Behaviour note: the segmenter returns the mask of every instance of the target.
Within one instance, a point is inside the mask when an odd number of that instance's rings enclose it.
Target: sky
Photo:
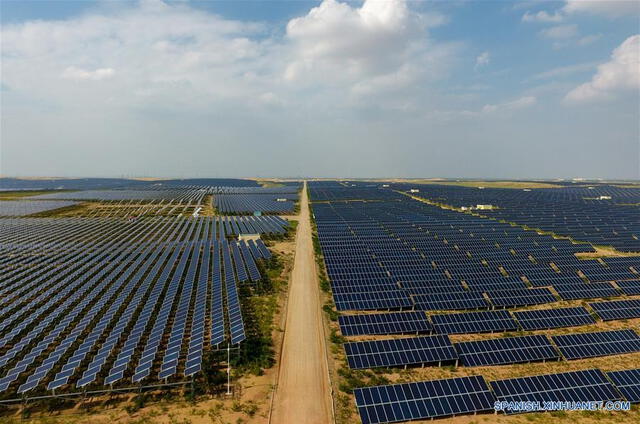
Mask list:
[[[58,1],[0,0],[0,174],[8,176],[247,177],[334,177],[561,178],[640,179],[640,2],[635,0],[485,1],[324,0],[320,1],[241,0],[227,1]]]

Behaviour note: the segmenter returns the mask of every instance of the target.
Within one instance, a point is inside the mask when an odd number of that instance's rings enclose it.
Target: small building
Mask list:
[[[276,201],[279,202],[285,202],[288,200],[285,198],[277,198]]]
[[[242,234],[238,235],[238,240],[242,240],[246,241],[251,240],[255,240],[253,241],[260,239],[260,234],[256,233],[245,233],[247,234]]]
[[[410,189],[410,193],[419,193],[419,189]]]
[[[602,200],[611,200],[611,196],[603,195],[602,195],[597,199]]]
[[[477,204],[476,207],[476,209],[481,210],[490,210],[494,208],[493,205],[487,204]]]

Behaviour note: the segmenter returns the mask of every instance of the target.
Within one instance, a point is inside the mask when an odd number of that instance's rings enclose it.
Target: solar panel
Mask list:
[[[492,411],[495,399],[482,376],[478,376],[457,378],[354,389],[355,401],[363,424],[372,424],[424,419],[488,411]]]
[[[453,310],[476,309],[487,309],[490,305],[480,292],[458,292],[456,293],[437,293],[426,295],[414,295],[413,297],[417,308],[424,310]]]
[[[640,295],[640,280],[633,280],[631,281],[617,281],[616,283],[620,288],[623,293],[630,296],[633,295]]]
[[[620,294],[616,288],[610,283],[606,282],[594,283],[562,284],[554,284],[553,286],[563,300],[589,299],[592,298],[605,298],[617,296]]]
[[[537,330],[568,327],[595,324],[595,320],[584,307],[567,307],[569,308],[546,309],[522,311],[513,312],[514,317],[524,330]]]
[[[625,300],[589,303],[589,305],[603,321],[636,318],[640,318],[640,299],[636,300]]]
[[[546,337],[542,335],[531,335],[533,336],[512,337],[455,343],[455,347],[458,352],[461,364],[467,366],[473,366],[496,365],[538,361],[553,360],[559,359],[559,355]]]
[[[447,361],[453,361],[457,360],[457,354],[448,336],[444,335],[418,337],[345,343],[344,346],[350,368],[357,369],[401,366],[434,363],[439,363]]]
[[[343,315],[339,316],[338,320],[341,332],[344,336],[391,334],[427,333],[431,332],[432,327],[425,314],[419,311],[412,311],[408,312],[386,313],[357,315]]]
[[[633,403],[640,403],[640,369],[632,369],[630,370],[613,371],[605,373],[606,374],[623,396],[627,400]]]
[[[492,389],[499,401],[520,402],[536,402],[557,401],[580,402],[607,401],[620,400],[620,396],[612,385],[601,371],[596,369],[587,370],[507,379],[494,381],[490,383]],[[506,413],[524,412],[525,411],[505,410]]]
[[[479,333],[486,332],[511,331],[517,330],[517,324],[510,315],[508,311],[502,310],[497,311],[490,311],[472,312],[448,314],[432,315],[431,318],[435,333],[446,334]]]
[[[579,359],[593,357],[619,354],[640,351],[640,337],[633,330],[617,330],[613,331],[607,331],[587,333],[580,333],[556,336],[552,336],[552,339],[566,359]]]
[[[555,296],[550,292],[548,288],[531,288],[527,289],[520,289],[493,291],[487,292],[487,295],[494,306],[504,308],[548,303],[557,302]]]
[[[369,310],[392,309],[412,308],[413,304],[405,291],[399,289],[394,291],[374,292],[346,293],[334,293],[334,300],[337,310],[341,311],[358,310]]]

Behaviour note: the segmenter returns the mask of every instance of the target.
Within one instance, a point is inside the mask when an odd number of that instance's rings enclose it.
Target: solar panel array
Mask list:
[[[342,315],[338,317],[341,333],[345,336],[352,336],[372,334],[391,334],[426,333],[431,332],[432,326],[423,312],[404,312],[358,315]]]
[[[552,336],[552,339],[562,354],[567,359],[579,359],[640,351],[640,337],[632,330],[618,330],[614,331],[606,331],[587,333],[582,333]]]
[[[457,207],[474,207],[479,204],[499,206],[498,208],[478,211],[484,215],[571,237],[577,240],[589,242],[599,245],[610,245],[624,251],[640,252],[640,222],[636,204],[640,203],[640,189],[602,184],[585,184],[578,185],[574,184],[558,188],[532,189],[528,191],[485,187],[482,191],[475,187],[435,185],[420,185],[419,196]],[[407,191],[416,186],[407,184],[393,184],[393,188]]]
[[[640,295],[640,261],[636,258],[577,259],[575,252],[596,252],[591,246],[525,229],[524,225],[570,236],[575,240],[611,245],[623,250],[640,250],[640,215],[629,204],[640,201],[640,190],[601,185],[593,189],[565,184],[559,189],[521,191],[400,183],[324,181],[309,183],[314,218],[336,309],[341,313],[338,319],[342,334],[348,336],[430,333],[440,335],[542,330],[595,324],[597,318],[620,319],[640,317],[640,306],[624,296]],[[451,343],[462,366],[481,366],[590,357],[597,354],[612,355],[636,351],[634,330],[595,335],[589,333],[567,334],[556,340],[542,334]],[[363,422],[392,422],[457,414],[429,411],[420,400],[437,397],[438,392],[421,392],[409,384],[356,389],[356,402]],[[415,340],[431,340],[432,336],[345,343],[348,364],[353,368],[388,367],[434,364],[433,345],[420,346]],[[500,397],[536,397],[536,388],[549,382],[564,399],[592,400],[621,398],[606,379],[600,381],[593,375],[589,374],[559,375],[512,381],[525,386],[511,387],[508,381]],[[453,206],[498,205],[497,209],[465,213],[414,200],[400,192]],[[556,307],[558,301],[613,298],[617,300],[574,307]],[[588,195],[613,195],[614,201],[595,202]],[[514,312],[507,310],[532,305],[550,306]],[[400,388],[409,396],[397,399],[391,396]]]
[[[245,217],[241,219],[171,217],[131,221],[115,219],[71,218],[58,219],[40,218],[0,219],[0,376],[0,391],[16,394],[47,390],[67,391],[87,387],[101,387],[184,379],[201,372],[205,352],[226,343],[238,344],[246,338],[237,286],[245,282],[257,283],[262,279],[256,262],[271,257],[262,240],[234,241],[219,236],[244,231],[285,232],[286,222],[275,217]]]
[[[595,320],[584,307],[570,307],[566,308],[544,309],[521,311],[517,311],[512,314],[524,330],[538,330],[578,326],[595,324]]]
[[[640,403],[640,369],[633,369],[631,370],[612,371],[606,373],[607,377],[611,380],[617,389],[618,389],[625,399],[633,403]]]
[[[556,374],[552,374],[492,381],[490,385],[492,390],[499,401],[521,402],[526,401],[535,402],[556,401],[580,402],[595,401],[607,401],[620,400],[621,397],[602,371],[595,369],[576,371]]]
[[[455,346],[458,352],[461,363],[466,366],[479,366],[509,364],[559,359],[559,355],[546,337],[542,335],[533,335],[531,336],[511,337],[456,343]]]
[[[13,200],[0,200],[0,216],[26,216],[76,205],[78,202],[68,201],[47,201],[25,200],[11,201]]]
[[[481,376],[474,376],[449,379],[364,388],[358,388],[354,390],[355,399],[363,424],[373,424],[434,418],[462,414],[492,411],[495,399],[487,384]]]
[[[633,300],[620,300],[604,302],[599,302],[589,303],[589,305],[603,321],[635,318],[640,318],[640,299],[635,299]]]
[[[345,343],[344,346],[350,368],[355,369],[402,366],[422,364],[439,363],[456,360],[458,356],[448,336],[444,335],[382,340]]]

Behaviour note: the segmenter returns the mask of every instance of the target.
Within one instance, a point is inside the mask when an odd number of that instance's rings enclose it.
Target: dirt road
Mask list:
[[[301,197],[299,221],[297,230],[295,260],[292,273],[288,299],[286,322],[277,386],[274,399],[271,423],[276,424],[327,424],[332,422],[330,386],[326,358],[325,342],[318,279],[315,264],[309,208],[305,182]]]

